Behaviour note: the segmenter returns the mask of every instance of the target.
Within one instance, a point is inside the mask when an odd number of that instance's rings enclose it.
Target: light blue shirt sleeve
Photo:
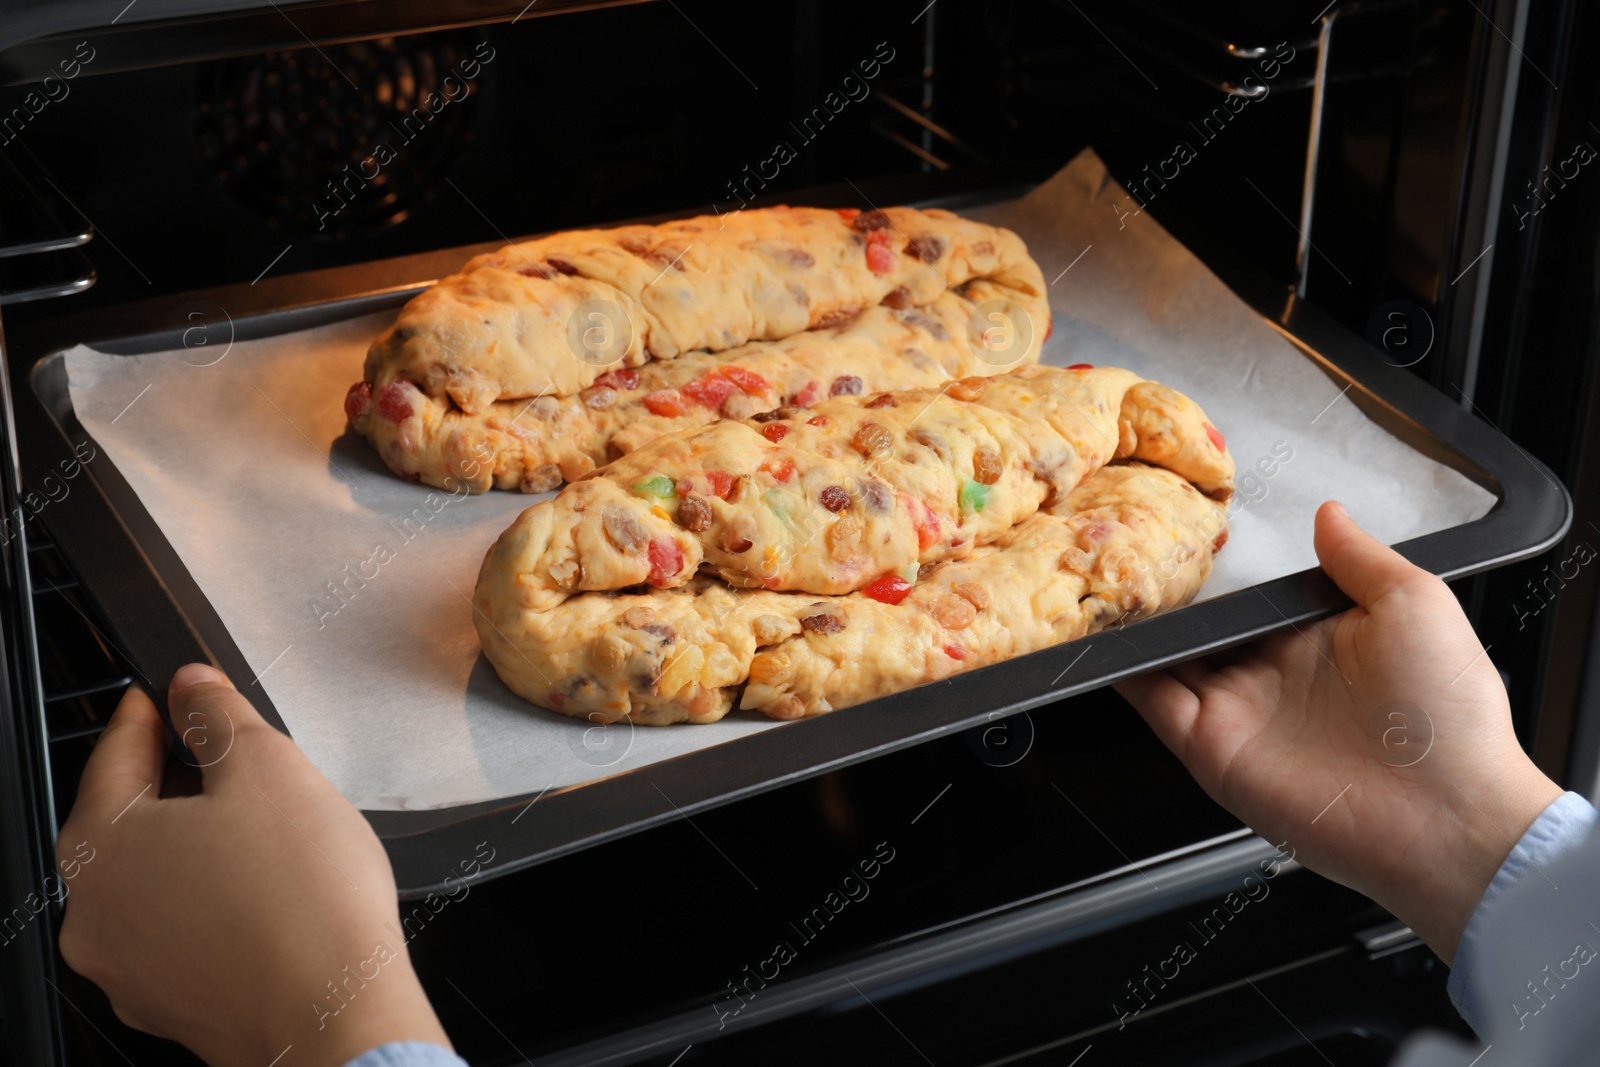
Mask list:
[[[399,1041],[386,1044],[369,1051],[348,1062],[344,1067],[469,1067],[463,1059],[441,1046],[429,1042]]]
[[[1536,869],[1543,869],[1584,843],[1600,818],[1600,814],[1584,797],[1568,791],[1549,805],[1517,842],[1489,885],[1461,936],[1448,983],[1448,991],[1452,1001],[1464,1019],[1480,1034],[1487,1033],[1487,1017],[1474,992],[1473,973],[1479,963],[1480,945],[1485,916],[1508,889]]]

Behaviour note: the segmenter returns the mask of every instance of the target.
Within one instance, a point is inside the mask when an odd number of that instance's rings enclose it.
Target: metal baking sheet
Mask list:
[[[1347,603],[1319,571],[1311,570],[1192,605],[1182,611],[883,699],[846,713],[795,723],[545,796],[533,794],[430,811],[367,811],[367,816],[388,846],[403,895],[417,896],[442,887],[479,840],[494,840],[494,862],[467,873],[486,878],[843,765],[1058,700],[1152,668],[1231,646],[1338,610]],[[1359,340],[1271,287],[1257,289],[1236,279],[1233,286],[1378,424],[1403,441],[1491,491],[1499,501],[1484,518],[1401,544],[1404,554],[1443,577],[1460,576],[1534,554],[1558,541],[1570,519],[1570,502],[1554,478],[1507,439],[1404,371],[1386,365]],[[210,603],[114,465],[98,459],[75,489],[41,515],[115,631],[112,635],[158,692],[177,665],[207,658],[239,678],[253,675]],[[228,336],[242,339],[277,335],[396,306],[421,286],[384,284],[411,267],[411,278],[435,276],[419,260],[287,280],[249,312],[228,315]],[[57,336],[21,336],[13,358],[25,365],[37,359],[30,390],[19,397],[19,428],[31,445],[24,459],[34,485],[87,436],[71,409]],[[172,313],[172,307],[251,307],[250,295],[229,289],[75,323],[74,341],[92,339],[100,350],[129,354],[177,348],[195,320]],[[283,724],[259,686],[250,694],[269,720]],[[456,250],[429,261],[453,266],[473,250]],[[329,300],[319,295],[341,291],[357,295]]]

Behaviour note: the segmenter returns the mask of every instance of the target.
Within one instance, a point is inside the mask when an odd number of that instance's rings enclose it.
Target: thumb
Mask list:
[[[237,742],[241,734],[271,729],[247,699],[240,695],[225,675],[206,664],[194,663],[182,667],[175,674],[169,687],[169,706],[173,728],[194,759],[208,785],[225,781],[231,772],[230,756],[237,758]]]
[[[169,742],[166,725],[148,695],[135,684],[125,692],[112,718],[96,744],[81,775],[75,813],[79,808],[119,818],[131,801],[152,790],[159,795]]]
[[[1386,593],[1430,575],[1363,530],[1337,501],[1328,501],[1316,512],[1314,546],[1322,568],[1344,593],[1361,606],[1369,608]]]

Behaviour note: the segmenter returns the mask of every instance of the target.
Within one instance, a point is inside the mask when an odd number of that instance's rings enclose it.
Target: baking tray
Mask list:
[[[1320,570],[1313,569],[1217,597],[1157,617],[884,698],[843,712],[792,723],[578,786],[437,810],[364,812],[389,852],[402,897],[411,898],[503,874],[786,784],[1066,698],[1156,668],[1256,639],[1340,611],[1350,604]],[[1386,363],[1360,339],[1280,288],[1224,269],[1222,278],[1335,382],[1367,416],[1401,440],[1492,492],[1498,501],[1484,518],[1396,545],[1408,559],[1442,577],[1457,578],[1535,555],[1559,542],[1571,520],[1571,499],[1549,470],[1494,428],[1409,373]],[[62,352],[79,343],[126,355],[178,348],[203,328],[207,345],[270,336],[399,306],[427,282],[497,243],[288,277],[263,287],[235,286],[116,308],[11,338],[11,366],[32,368],[26,388],[16,389],[25,483],[35,491],[88,436],[71,409]],[[108,456],[84,466],[68,493],[40,514],[138,674],[160,701],[172,673],[187,661],[211,661],[237,679],[252,673],[210,603]],[[283,721],[259,685],[244,690],[266,718],[283,730]],[[993,192],[921,203],[958,209],[997,199]],[[461,870],[480,842],[490,843],[493,862]]]

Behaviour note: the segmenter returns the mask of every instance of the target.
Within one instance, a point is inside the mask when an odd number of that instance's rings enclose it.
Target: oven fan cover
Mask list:
[[[208,170],[241,207],[291,236],[338,239],[367,236],[405,221],[440,187],[470,140],[486,70],[463,38],[449,34],[414,38],[392,38],[226,59],[204,66],[196,79],[197,144]]]

